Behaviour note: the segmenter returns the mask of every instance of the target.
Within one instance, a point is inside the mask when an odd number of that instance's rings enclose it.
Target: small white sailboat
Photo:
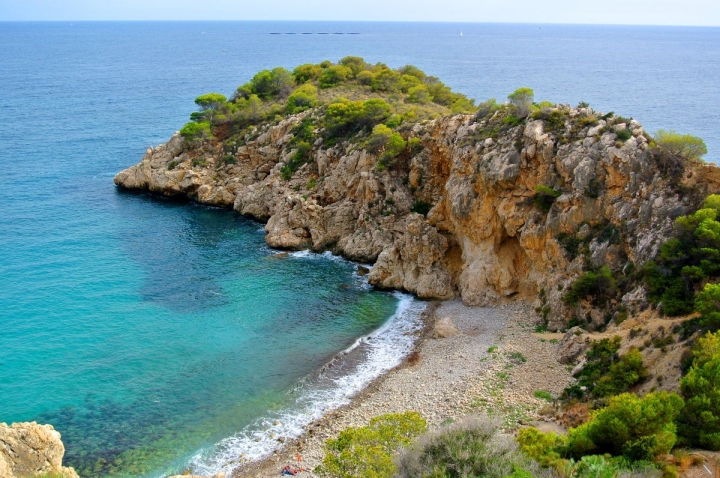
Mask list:
[[[460,35],[460,37],[463,37],[463,33],[461,30]]]

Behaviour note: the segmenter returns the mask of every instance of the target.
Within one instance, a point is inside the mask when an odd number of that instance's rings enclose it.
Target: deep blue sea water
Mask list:
[[[348,394],[397,361],[411,345],[407,333],[415,327],[422,305],[405,296],[372,291],[351,264],[328,255],[296,254],[279,259],[264,244],[262,226],[225,211],[117,191],[111,181],[116,172],[138,161],[147,147],[163,142],[186,121],[195,97],[210,90],[229,94],[261,69],[358,55],[395,66],[413,63],[473,98],[503,98],[519,86],[533,86],[537,98],[573,104],[586,100],[596,109],[638,118],[648,130],[673,129],[704,137],[710,151],[705,159],[720,163],[720,28],[451,24],[345,23],[217,23],[0,23],[0,410],[0,422],[35,420],[52,423],[63,434],[68,462],[86,476],[155,476],[192,467],[199,472],[211,472],[242,456],[253,457],[271,450],[275,437],[296,434],[304,422],[347,399]],[[317,370],[365,334],[375,335],[355,349],[356,360],[341,362],[320,375]]]

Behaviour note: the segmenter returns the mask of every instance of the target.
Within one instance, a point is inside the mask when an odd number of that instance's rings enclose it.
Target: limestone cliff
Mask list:
[[[0,478],[23,478],[51,474],[55,476],[67,478],[78,478],[77,474],[72,468],[62,467],[62,459],[65,451],[60,434],[50,425],[40,425],[32,421],[31,423],[16,423],[9,426],[4,423],[0,423]]]
[[[288,117],[276,124],[262,125],[229,147],[221,141],[192,146],[176,133],[168,143],[149,149],[139,164],[117,174],[114,182],[122,188],[148,191],[169,196],[183,196],[204,204],[232,208],[239,213],[266,222],[267,244],[277,248],[331,250],[353,260],[374,263],[368,279],[378,287],[407,290],[423,298],[447,299],[458,296],[468,305],[492,305],[514,296],[533,302],[551,330],[564,327],[571,317],[583,317],[599,328],[609,319],[613,309],[584,301],[572,308],[561,300],[565,290],[585,269],[605,267],[624,278],[624,288],[611,305],[623,304],[629,311],[645,308],[644,290],[631,274],[653,257],[672,230],[674,218],[696,208],[707,193],[720,191],[720,169],[700,163],[677,165],[652,150],[649,136],[638,122],[560,105],[553,110],[556,114],[507,124],[494,116],[455,115],[400,128],[405,139],[417,138],[420,144],[388,168],[378,167],[379,154],[373,154],[362,137],[352,137],[326,149],[321,138],[314,142],[310,160],[285,181],[280,171],[293,155],[293,129],[305,116],[322,115],[321,108]]]

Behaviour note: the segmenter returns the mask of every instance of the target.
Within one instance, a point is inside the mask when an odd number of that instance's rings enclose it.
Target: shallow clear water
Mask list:
[[[519,86],[533,86],[538,98],[575,104],[584,99],[595,108],[637,118],[651,131],[666,127],[705,137],[712,162],[720,160],[720,29],[635,27],[357,23],[102,23],[0,24],[0,166],[0,421],[38,420],[54,424],[63,434],[69,464],[78,467],[82,475],[155,475],[191,466],[200,471],[215,471],[244,452],[249,458],[267,451],[274,443],[270,434],[291,435],[308,419],[346,400],[348,394],[397,360],[407,348],[421,305],[402,296],[371,291],[347,261],[300,253],[279,260],[264,244],[262,226],[225,211],[117,191],[111,181],[116,172],[138,161],[147,147],[164,141],[185,122],[197,95],[210,91],[230,93],[259,69],[332,59],[351,54],[397,66],[412,62],[473,98],[503,97]],[[386,328],[352,352],[358,356],[319,375],[315,372],[335,355],[384,324]],[[360,33],[356,35],[276,35],[272,33]]]

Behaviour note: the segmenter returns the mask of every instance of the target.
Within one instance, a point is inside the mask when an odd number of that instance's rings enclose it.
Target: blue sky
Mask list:
[[[720,26],[720,0],[463,0],[356,0],[351,2],[339,0],[0,0],[0,21],[31,20],[54,20],[69,21],[92,20],[323,20],[490,22],[533,23],[581,23]]]

